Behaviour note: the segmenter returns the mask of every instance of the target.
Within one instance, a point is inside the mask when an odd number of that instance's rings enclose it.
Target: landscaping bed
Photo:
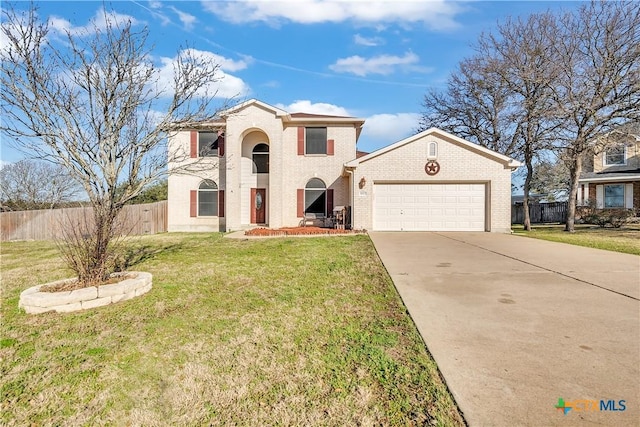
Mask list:
[[[111,279],[104,284],[96,286],[84,287],[79,286],[77,279],[64,279],[46,284],[33,286],[21,292],[18,306],[30,314],[44,313],[49,311],[64,312],[70,312],[95,308],[130,299],[144,294],[152,288],[152,275],[144,272],[128,272],[126,273],[115,273],[111,275]]]
[[[366,233],[365,231],[347,230],[342,229],[324,228],[312,226],[306,227],[286,227],[274,229],[260,227],[245,231],[245,235],[250,236],[259,237],[282,236],[311,235],[335,235],[358,234]]]

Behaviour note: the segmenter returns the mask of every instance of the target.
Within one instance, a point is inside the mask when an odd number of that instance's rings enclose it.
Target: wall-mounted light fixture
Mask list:
[[[366,183],[366,178],[364,176],[360,179],[359,184],[359,188],[361,189],[365,187]]]

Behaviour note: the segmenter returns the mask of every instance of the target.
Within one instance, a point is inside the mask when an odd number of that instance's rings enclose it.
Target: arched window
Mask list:
[[[211,180],[205,180],[199,185],[198,194],[198,216],[218,216],[218,188],[215,182]]]
[[[254,147],[252,155],[254,166],[254,173],[269,173],[269,145],[261,143]]]
[[[427,156],[429,159],[433,159],[437,158],[437,156],[438,146],[436,142],[429,142],[428,145],[428,151]]]
[[[326,186],[323,181],[317,178],[313,178],[306,183],[305,192],[305,213],[311,213],[325,215],[326,203]]]

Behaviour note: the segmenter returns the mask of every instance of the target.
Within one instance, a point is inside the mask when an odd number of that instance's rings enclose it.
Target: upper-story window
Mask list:
[[[607,149],[604,154],[604,166],[619,165],[626,165],[626,149],[624,145],[619,145]]]
[[[327,154],[327,127],[306,127],[305,130],[305,154]]]
[[[254,166],[254,173],[269,173],[269,145],[261,143],[254,147],[252,155]]]
[[[198,152],[200,157],[209,157],[218,156],[218,132],[206,132],[202,131],[198,133]]]
[[[302,156],[306,155],[313,156],[334,156],[335,152],[335,139],[327,139],[327,127],[307,127],[299,126],[297,129],[297,155]]]

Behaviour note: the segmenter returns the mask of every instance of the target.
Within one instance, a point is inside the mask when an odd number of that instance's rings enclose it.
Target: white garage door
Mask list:
[[[374,189],[374,202],[373,225],[374,230],[383,231],[485,231],[485,184],[375,184]]]

